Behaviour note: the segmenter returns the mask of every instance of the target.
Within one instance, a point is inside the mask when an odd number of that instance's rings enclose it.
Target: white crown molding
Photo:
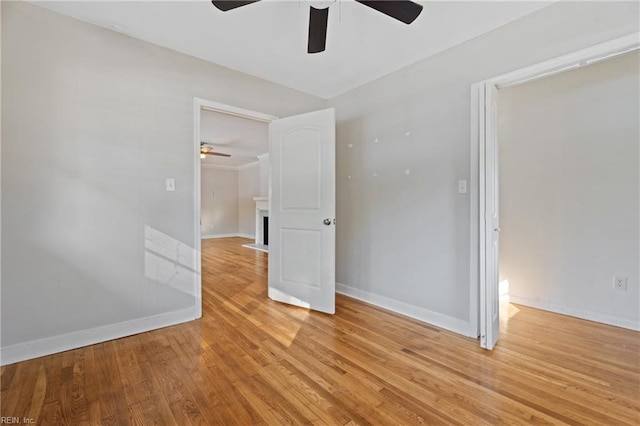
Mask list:
[[[201,166],[202,168],[209,169],[230,170],[237,171],[247,169],[259,165],[259,161],[254,161],[256,162],[253,162],[237,166],[230,166],[214,164],[210,164],[202,163]]]
[[[238,166],[229,166],[213,164],[203,164],[200,166],[204,169],[212,169],[227,170],[238,171]]]
[[[238,170],[242,170],[254,167],[259,165],[261,163],[258,161],[254,161],[256,162],[253,162],[238,166],[237,167]]]

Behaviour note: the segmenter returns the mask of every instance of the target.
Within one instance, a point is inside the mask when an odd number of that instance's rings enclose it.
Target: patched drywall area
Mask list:
[[[639,237],[640,233],[640,54],[634,52],[609,60],[522,85],[499,90],[498,114],[500,171],[500,280],[508,280],[510,301],[616,325],[640,329],[640,294],[639,283],[640,261]],[[614,287],[614,276],[623,279],[626,290]]]

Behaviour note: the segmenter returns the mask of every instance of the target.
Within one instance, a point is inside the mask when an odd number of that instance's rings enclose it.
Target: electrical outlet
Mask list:
[[[614,276],[613,281],[613,288],[616,290],[623,291],[627,291],[627,277],[625,276]]]

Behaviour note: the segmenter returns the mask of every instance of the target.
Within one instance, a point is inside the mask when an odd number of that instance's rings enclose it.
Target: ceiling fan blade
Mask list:
[[[231,155],[214,151],[203,151],[200,153],[207,155],[217,156],[226,157],[231,157]]]
[[[212,0],[212,3],[215,7],[224,12],[237,8],[250,4],[260,1],[261,0]]]
[[[308,53],[315,53],[324,52],[326,45],[326,39],[328,16],[329,8],[321,9],[317,9],[310,5],[309,29],[308,42]]]
[[[357,2],[376,10],[388,16],[407,24],[412,23],[420,14],[424,6],[409,0],[356,0]]]

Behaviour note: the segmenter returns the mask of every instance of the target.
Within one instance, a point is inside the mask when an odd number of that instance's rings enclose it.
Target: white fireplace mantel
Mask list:
[[[253,198],[256,203],[255,241],[256,246],[264,246],[263,236],[264,236],[263,230],[264,222],[263,218],[269,215],[269,197],[255,197]]]
[[[268,213],[269,208],[268,204],[269,198],[267,197],[253,197],[253,198],[256,203],[256,210],[266,210]]]

